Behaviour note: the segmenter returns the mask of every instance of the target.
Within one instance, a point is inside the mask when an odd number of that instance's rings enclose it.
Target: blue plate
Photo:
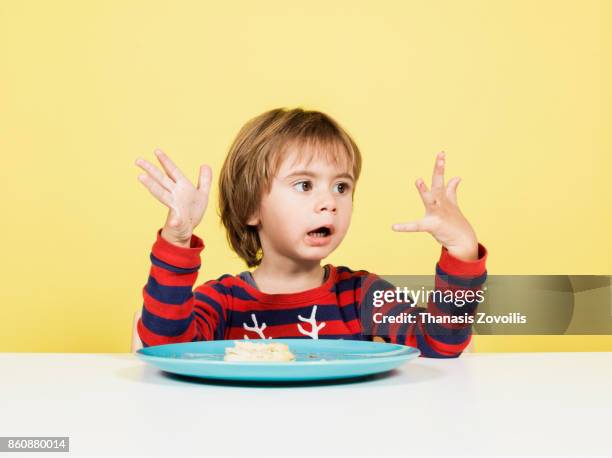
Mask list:
[[[334,379],[361,376],[388,371],[420,355],[420,351],[416,348],[401,345],[364,341],[325,339],[321,340],[305,339],[251,339],[247,341],[268,343],[275,342],[287,344],[296,357],[296,362],[223,362],[226,347],[235,345],[235,340],[223,340],[170,344],[147,347],[139,350],[135,353],[139,358],[168,372],[178,374],[205,378],[246,381],[304,381]]]

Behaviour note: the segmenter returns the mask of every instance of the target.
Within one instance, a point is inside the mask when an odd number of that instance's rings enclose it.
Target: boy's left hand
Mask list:
[[[428,232],[447,249],[450,254],[459,259],[469,261],[478,259],[478,242],[475,232],[470,224],[461,212],[457,203],[457,187],[461,179],[460,177],[453,177],[445,186],[444,181],[445,153],[441,152],[437,155],[433,173],[431,191],[420,177],[415,183],[425,206],[426,214],[421,220],[393,225],[392,230],[400,232]]]

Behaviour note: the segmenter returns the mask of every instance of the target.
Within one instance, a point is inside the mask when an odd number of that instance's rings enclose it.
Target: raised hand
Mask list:
[[[441,244],[446,247],[451,255],[463,260],[476,260],[478,256],[478,242],[475,232],[470,224],[461,212],[457,203],[457,187],[461,179],[460,177],[454,177],[445,185],[444,180],[445,152],[440,152],[436,157],[432,179],[431,189],[430,190],[421,178],[417,179],[415,183],[424,204],[426,212],[422,219],[415,221],[393,225],[392,230],[400,232],[428,232]]]
[[[137,176],[139,180],[156,199],[166,206],[169,210],[165,225],[162,231],[162,236],[167,240],[177,245],[188,246],[194,229],[201,221],[207,208],[209,194],[212,178],[212,173],[210,167],[206,165],[201,165],[197,188],[186,178],[180,170],[163,151],[156,149],[155,153],[166,174],[162,173],[157,167],[140,157],[134,163],[148,173]]]

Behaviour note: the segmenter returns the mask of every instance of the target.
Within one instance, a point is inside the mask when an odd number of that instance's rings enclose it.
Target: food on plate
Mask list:
[[[224,361],[232,361],[251,362],[255,361],[272,362],[288,362],[295,361],[295,355],[291,352],[286,344],[280,343],[261,343],[236,341],[234,347],[226,347],[225,352]]]

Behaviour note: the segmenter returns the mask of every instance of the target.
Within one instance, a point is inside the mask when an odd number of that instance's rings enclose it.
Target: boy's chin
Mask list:
[[[312,262],[321,261],[327,257],[335,250],[336,246],[323,246],[321,247],[309,247],[303,250],[299,254],[300,259],[305,261]]]
[[[326,255],[314,256],[303,256],[299,258],[301,261],[308,262],[320,262],[327,257],[328,257],[329,254],[324,254]]]

